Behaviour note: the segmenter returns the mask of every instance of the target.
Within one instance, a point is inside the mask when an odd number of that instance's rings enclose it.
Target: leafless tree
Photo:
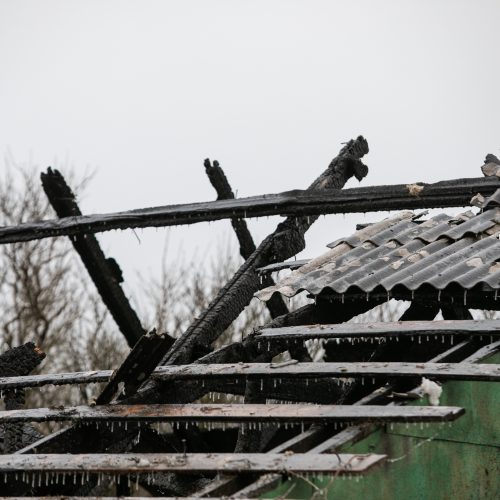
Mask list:
[[[95,289],[67,238],[51,238],[25,243],[2,245],[0,251],[0,349],[5,350],[32,340],[45,351],[47,356],[40,368],[43,372],[105,368],[111,368],[122,360],[127,351],[126,344],[112,323]],[[37,172],[34,168],[16,164],[12,159],[7,158],[4,172],[0,179],[0,225],[11,225],[30,220],[55,217],[41,187]],[[66,387],[56,391],[52,390],[30,391],[29,404],[38,405],[65,404],[92,397],[91,392],[79,392]],[[81,191],[89,178],[83,178],[77,185],[77,191]]]

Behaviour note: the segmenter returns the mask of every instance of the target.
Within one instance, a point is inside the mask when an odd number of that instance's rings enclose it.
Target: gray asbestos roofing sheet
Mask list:
[[[439,291],[454,283],[466,290],[483,283],[493,290],[500,288],[500,208],[493,208],[475,216],[471,211],[453,217],[441,214],[419,224],[413,212],[404,212],[364,228],[347,238],[338,240],[328,245],[330,249],[324,254],[310,261],[273,286],[261,290],[255,295],[262,300],[268,300],[275,292],[290,297],[305,290],[316,296],[327,289],[340,294],[356,291],[368,293],[380,286],[389,293],[395,286],[403,286],[412,292],[424,285],[430,285]]]

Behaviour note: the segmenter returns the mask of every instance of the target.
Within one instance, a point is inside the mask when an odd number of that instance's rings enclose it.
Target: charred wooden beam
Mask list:
[[[26,375],[36,368],[46,356],[45,353],[32,342],[29,342],[25,344],[8,350],[0,355],[0,377],[7,377],[21,375]]]
[[[115,398],[122,399],[136,392],[136,391],[151,374],[173,344],[174,339],[165,333],[158,335],[154,329],[152,332],[142,336],[122,364],[116,371],[97,399],[97,404],[103,404],[111,402]]]
[[[134,346],[144,332],[138,316],[132,307],[121,286],[123,279],[120,268],[113,258],[106,258],[95,236],[91,234],[72,233],[70,239],[75,249],[78,253],[101,297],[119,328],[125,337],[130,347]],[[42,186],[52,206],[60,219],[56,223],[64,221],[73,220],[83,217],[78,205],[74,194],[59,171],[49,168],[46,173],[41,173]]]
[[[286,471],[290,473],[315,473],[334,474],[343,473],[354,474],[361,473],[385,459],[386,455],[362,454],[309,455],[297,454],[288,455],[280,454],[201,454],[158,454],[149,453],[145,454],[91,454],[71,455],[65,454],[0,456],[0,473],[6,474],[21,473],[77,474],[110,474],[115,475],[142,474],[156,474],[161,472],[172,471],[180,473],[205,472],[255,472]]]
[[[500,182],[496,177],[447,180],[431,184],[422,183],[354,188],[342,191],[332,190],[320,191],[320,186],[315,186],[310,190],[297,190],[276,194],[270,194],[232,200],[223,200],[148,208],[105,214],[69,217],[58,220],[51,220],[24,223],[17,226],[8,226],[0,229],[0,244],[27,241],[49,237],[94,233],[118,229],[171,226],[218,220],[276,215],[299,217],[304,215],[315,216],[323,214],[358,213],[410,209],[456,207],[470,206],[471,197],[480,192],[484,197],[493,194],[500,186]],[[351,157],[346,168],[352,171],[355,158]]]
[[[368,294],[369,298],[375,300],[391,299],[406,301],[411,301],[416,300],[421,301],[436,302],[440,304],[441,310],[447,305],[458,304],[467,309],[496,310],[500,310],[500,302],[494,289],[479,284],[470,289],[464,289],[452,284],[448,288],[441,290],[436,289],[432,287],[423,287],[414,291],[411,291],[402,286],[397,286],[389,292],[380,289]],[[333,304],[347,302],[356,302],[366,300],[367,293],[351,292],[343,294],[337,293],[332,293],[326,289],[317,297]],[[468,315],[458,319],[471,319]]]
[[[492,364],[482,364],[462,363],[458,364],[440,363],[369,362],[357,363],[306,362],[293,364],[283,363],[263,363],[207,365],[185,365],[160,367],[155,373],[156,378],[161,380],[186,379],[203,379],[226,378],[265,379],[299,378],[310,379],[326,377],[344,378],[374,376],[405,377],[423,376],[441,379],[470,380],[500,380],[500,366]]]
[[[235,196],[224,172],[216,160],[211,164],[210,160],[206,159],[204,163],[207,175],[218,196],[217,200],[230,199],[234,199]],[[256,249],[256,246],[254,242],[245,220],[241,218],[232,218],[231,223],[239,243],[240,249],[240,254],[245,260],[249,258]],[[288,313],[288,309],[281,296],[274,296],[266,304],[272,318],[274,318]],[[270,286],[274,285],[273,279],[269,277],[264,280],[261,286]]]
[[[295,326],[284,328],[263,329],[253,338],[262,342],[287,341],[291,342],[312,339],[373,339],[396,340],[405,337],[447,337],[463,335],[474,337],[496,338],[500,336],[500,320],[483,320],[479,321],[469,320],[442,320],[440,321],[406,321],[374,323],[351,323],[336,325],[323,325]]]
[[[67,407],[63,409],[49,408],[41,408],[22,410],[0,411],[0,423],[19,422],[68,421],[81,423],[88,422],[101,422],[110,425],[117,422],[181,422],[187,425],[192,422],[227,422],[260,424],[265,423],[322,422],[345,421],[352,422],[360,421],[365,422],[416,422],[449,421],[454,420],[465,412],[461,407],[429,407],[421,406],[398,408],[379,406],[369,406],[359,407],[348,405],[320,405],[232,404],[207,405],[203,404],[181,405],[173,405],[112,405]]]

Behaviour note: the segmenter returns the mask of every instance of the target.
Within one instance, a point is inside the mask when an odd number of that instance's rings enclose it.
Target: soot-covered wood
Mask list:
[[[204,164],[207,175],[218,196],[217,200],[226,199],[234,199],[235,195],[223,170],[220,166],[218,162],[214,160],[212,165],[209,159],[206,159]],[[249,258],[256,249],[256,246],[254,242],[245,220],[241,218],[232,218],[231,223],[239,243],[240,250],[240,254],[245,260]],[[276,296],[271,298],[266,304],[272,318],[276,318],[289,312],[281,296]],[[261,284],[264,287],[275,284],[271,277],[266,277]]]
[[[0,376],[4,377],[21,376],[27,375],[39,365],[45,357],[45,353],[32,342],[29,342],[23,345],[13,348],[5,352],[0,355]],[[3,426],[4,436],[3,449],[3,453],[12,453],[21,448],[39,435],[34,429],[29,428],[21,423],[14,423],[12,424]],[[20,390],[7,390],[3,393],[6,410],[19,410],[25,407],[25,395],[23,389]]]
[[[337,213],[358,213],[410,209],[456,207],[469,206],[471,198],[478,192],[490,197],[500,186],[500,180],[496,177],[447,180],[432,184],[418,183],[418,195],[413,192],[411,186],[417,186],[407,184],[354,188],[339,192],[321,192],[317,186],[310,191],[297,190],[276,194],[269,194],[233,200],[226,200],[140,209],[108,214],[99,214],[54,220],[24,223],[17,226],[8,226],[0,229],[0,244],[34,240],[48,237],[102,232],[117,229],[182,225],[215,220],[276,215],[299,217],[304,214],[312,216]],[[350,162],[351,168],[361,171],[354,162]]]
[[[140,321],[136,313],[130,304],[121,286],[123,279],[120,268],[113,258],[106,258],[95,236],[91,234],[80,234],[69,237],[79,255],[99,293],[119,328],[125,337],[130,347],[134,346],[144,332]],[[70,217],[74,218],[82,215],[77,203],[73,192],[59,171],[49,168],[46,173],[41,173],[42,186],[54,210],[60,218]]]

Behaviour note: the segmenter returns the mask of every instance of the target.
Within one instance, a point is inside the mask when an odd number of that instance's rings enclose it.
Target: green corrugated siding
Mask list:
[[[263,498],[274,498],[293,488],[285,498],[308,499],[312,498],[384,500],[391,499],[420,500],[425,499],[439,500],[460,499],[500,499],[500,386],[492,382],[449,382],[444,385],[440,403],[444,405],[463,406],[467,414],[451,424],[430,424],[423,428],[418,424],[409,425],[399,424],[378,431],[362,441],[340,451],[365,453],[369,452],[384,453],[393,461],[370,471],[357,481],[353,479],[310,479],[319,489],[314,488],[302,480],[288,481]],[[489,362],[500,363],[500,355],[491,358]]]

